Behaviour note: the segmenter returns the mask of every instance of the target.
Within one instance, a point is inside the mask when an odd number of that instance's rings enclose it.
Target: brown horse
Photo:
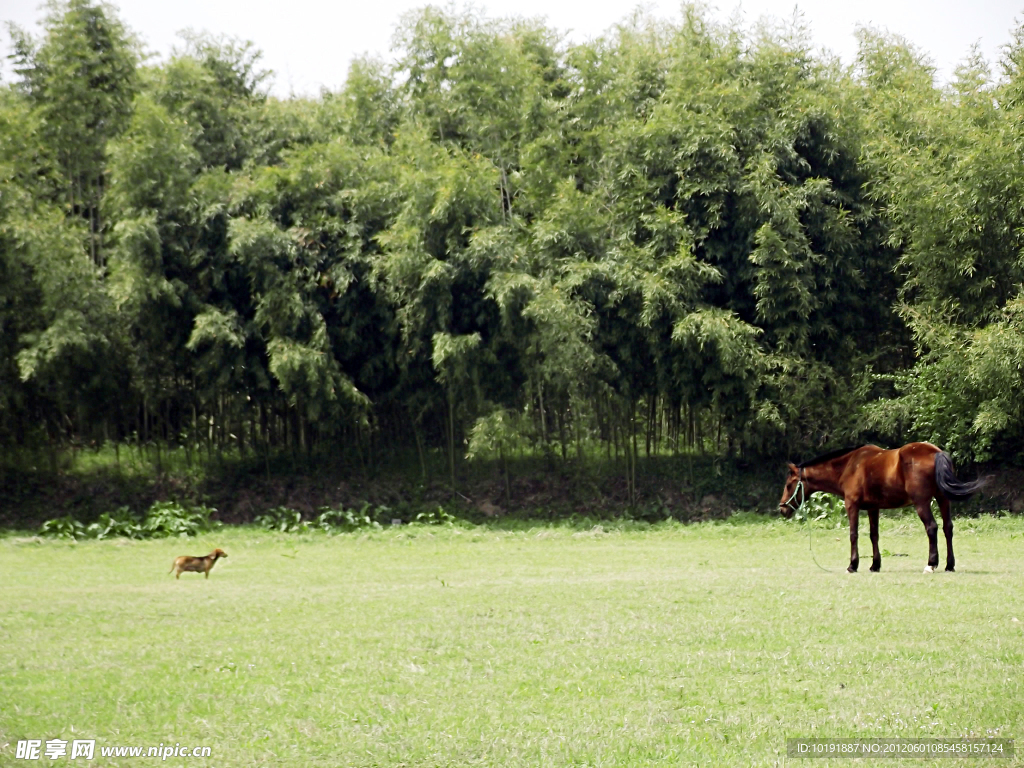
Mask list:
[[[950,514],[950,500],[965,500],[980,489],[985,481],[961,482],[956,478],[949,455],[930,443],[914,442],[897,449],[885,450],[873,445],[835,451],[797,465],[789,464],[789,473],[780,504],[780,514],[789,519],[811,493],[819,491],[836,495],[843,499],[849,520],[851,555],[848,571],[852,573],[858,570],[858,516],[861,509],[868,512],[873,553],[871,571],[878,572],[881,566],[878,538],[879,510],[914,506],[925,527],[929,540],[929,557],[925,572],[932,572],[938,566],[937,525],[931,510],[931,499],[936,498],[941,513],[947,548],[946,571],[954,571],[955,563],[952,544],[953,526]]]

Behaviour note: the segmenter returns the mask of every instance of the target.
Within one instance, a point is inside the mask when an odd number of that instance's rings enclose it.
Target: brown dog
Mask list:
[[[184,571],[204,572],[207,579],[210,571],[218,558],[228,556],[223,550],[218,548],[208,555],[203,557],[187,556],[181,556],[175,559],[170,572],[175,572],[176,579],[180,578],[180,573]]]

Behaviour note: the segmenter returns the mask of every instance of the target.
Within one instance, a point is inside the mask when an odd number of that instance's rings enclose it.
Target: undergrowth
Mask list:
[[[44,522],[39,530],[39,535],[47,537],[76,540],[81,539],[106,539],[120,537],[134,539],[148,539],[172,537],[192,537],[219,527],[221,523],[212,519],[217,510],[208,507],[183,505],[175,501],[161,501],[153,504],[141,518],[124,505],[112,513],[103,513],[96,522],[86,525],[70,515]]]

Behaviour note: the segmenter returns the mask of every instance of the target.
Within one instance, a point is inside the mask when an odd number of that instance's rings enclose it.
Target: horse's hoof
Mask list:
[[[870,571],[876,573],[880,572],[880,565],[873,565],[870,567]]]
[[[857,568],[853,566],[849,566],[847,570],[848,573],[855,573],[857,572]]]
[[[933,573],[936,567],[928,565],[929,566],[925,566],[923,573]]]
[[[952,566],[947,566],[945,569],[946,572],[955,572],[955,568]]]

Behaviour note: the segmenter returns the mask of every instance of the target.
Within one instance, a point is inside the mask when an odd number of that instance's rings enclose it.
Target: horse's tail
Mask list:
[[[960,481],[955,475],[950,457],[944,450],[936,454],[934,459],[936,484],[945,497],[951,500],[960,501],[968,499],[986,484],[986,478],[981,478],[968,482]]]

